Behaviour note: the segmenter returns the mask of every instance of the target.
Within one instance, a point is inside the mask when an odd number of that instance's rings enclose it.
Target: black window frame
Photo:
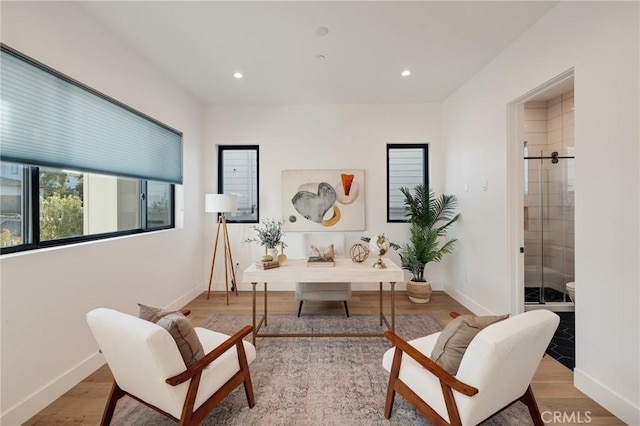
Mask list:
[[[388,143],[386,146],[386,190],[387,196],[386,203],[387,223],[405,223],[409,221],[406,219],[392,219],[390,216],[390,200],[391,194],[390,183],[390,150],[413,149],[422,149],[423,153],[423,162],[424,166],[423,171],[423,183],[429,188],[429,143]]]
[[[226,223],[260,223],[260,172],[259,149],[259,145],[218,145],[217,156],[217,190],[218,194],[224,194],[223,190],[224,186],[224,176],[223,151],[254,150],[256,154],[256,196],[255,219],[242,219],[234,218],[233,215],[226,215]]]
[[[138,228],[104,233],[75,236],[43,241],[40,240],[40,219],[39,192],[40,188],[39,177],[39,166],[22,165],[26,168],[22,179],[27,179],[24,186],[22,195],[23,209],[26,213],[22,225],[22,234],[25,241],[30,239],[30,242],[13,246],[0,247],[0,255],[35,250],[44,248],[76,244],[84,242],[100,240],[129,235],[139,234],[175,228],[175,184],[170,183],[170,223],[166,225],[150,227],[147,224],[147,180],[139,179],[139,207]]]

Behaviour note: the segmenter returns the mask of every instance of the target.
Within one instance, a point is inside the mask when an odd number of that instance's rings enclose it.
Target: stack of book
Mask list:
[[[318,256],[310,256],[307,261],[307,266],[314,267],[332,267],[335,265],[334,261],[332,257]]]
[[[277,260],[265,261],[258,260],[260,261],[256,261],[255,266],[256,264],[256,269],[265,270],[279,267],[279,264]]]

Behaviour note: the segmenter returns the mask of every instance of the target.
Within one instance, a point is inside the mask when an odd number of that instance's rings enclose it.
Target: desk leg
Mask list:
[[[383,315],[384,317],[383,310],[383,283],[379,281],[379,308],[380,322],[380,326],[384,325],[383,324]]]
[[[264,282],[264,322],[265,328],[267,325],[267,282]]]
[[[255,347],[256,341],[256,332],[257,334],[256,327],[256,288],[257,282],[252,282],[252,323],[253,327],[252,336],[253,344]]]
[[[390,282],[391,290],[391,329],[392,327],[391,331],[395,333],[395,286],[396,282]]]

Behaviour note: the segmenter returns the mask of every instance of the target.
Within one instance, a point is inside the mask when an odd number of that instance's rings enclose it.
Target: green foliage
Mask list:
[[[64,196],[57,192],[42,199],[40,203],[40,236],[41,240],[49,240],[67,237],[83,235],[83,208],[81,198],[76,194]]]
[[[400,254],[402,268],[409,270],[412,274],[414,281],[425,282],[424,271],[427,264],[431,262],[440,262],[444,255],[450,253],[456,242],[455,238],[442,244],[439,237],[444,237],[449,227],[458,220],[460,215],[455,213],[457,206],[457,201],[454,195],[443,195],[437,199],[434,192],[425,185],[419,185],[414,188],[413,193],[407,188],[399,188],[405,197],[405,203],[406,215],[409,221],[411,234],[410,242],[403,247]]]
[[[42,194],[45,198],[54,194],[57,194],[61,196],[76,195],[81,198],[83,194],[83,175],[74,175],[77,181],[74,187],[69,187],[70,174],[66,172],[41,171],[39,175],[39,184]]]
[[[262,220],[260,225],[251,226],[257,233],[257,237],[247,238],[244,242],[257,242],[263,245],[266,245],[271,248],[276,248],[282,244],[284,248],[287,244],[282,241],[282,237],[285,235],[282,229],[283,224],[282,222],[267,218]]]

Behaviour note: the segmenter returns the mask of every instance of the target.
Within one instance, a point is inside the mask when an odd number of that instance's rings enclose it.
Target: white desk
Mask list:
[[[279,334],[259,333],[262,326],[267,326],[267,282],[379,282],[379,303],[380,327],[384,323],[390,331],[395,331],[395,284],[404,280],[404,274],[401,268],[391,260],[384,258],[386,269],[377,269],[372,266],[377,259],[369,259],[361,263],[354,262],[349,259],[335,259],[335,267],[308,267],[305,259],[289,259],[287,265],[267,270],[261,270],[252,265],[243,271],[243,281],[248,281],[252,283],[253,293],[252,304],[253,342],[255,346],[256,337],[312,337],[316,336],[333,337],[376,337],[383,336],[383,332],[377,333],[327,333]],[[264,283],[264,313],[257,325],[256,298],[256,287],[259,281]],[[389,282],[390,286],[391,323],[388,322],[383,312],[383,282]]]

